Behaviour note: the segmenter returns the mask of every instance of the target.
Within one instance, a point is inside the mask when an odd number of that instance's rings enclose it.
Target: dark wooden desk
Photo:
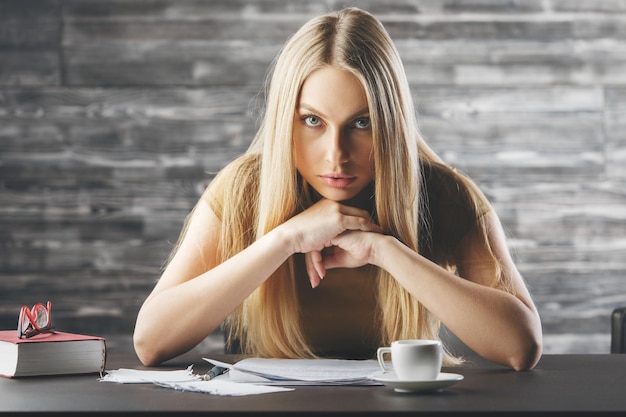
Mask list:
[[[612,354],[582,354],[578,355],[545,355],[533,371],[517,372],[495,366],[466,366],[443,370],[463,374],[465,380],[436,393],[406,394],[398,393],[384,386],[295,387],[295,391],[239,397],[224,397],[165,389],[152,384],[120,384],[99,382],[97,375],[77,376],[38,377],[11,380],[0,378],[0,411],[66,411],[116,412],[120,411],[205,412],[284,412],[291,415],[301,412],[312,414],[324,412],[357,412],[361,414],[419,413],[446,412],[535,412],[539,411],[588,412],[590,416],[602,412],[615,412],[626,413],[626,355]],[[144,369],[133,354],[120,354],[110,353],[107,363],[107,369],[129,368]],[[167,363],[158,369],[183,369],[193,362],[195,372],[205,372],[209,365],[200,358],[182,358]],[[222,355],[210,356],[233,362],[237,357]]]

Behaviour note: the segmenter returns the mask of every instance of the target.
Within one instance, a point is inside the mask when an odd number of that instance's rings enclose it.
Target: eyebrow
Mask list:
[[[301,103],[297,108],[297,110],[304,109],[305,109],[314,113],[318,114],[324,118],[328,118],[328,115],[325,114],[314,107],[310,105],[305,103]],[[362,116],[366,114],[369,114],[369,107],[364,107],[364,108],[354,113],[347,118],[347,120],[351,120],[358,117],[358,116]]]

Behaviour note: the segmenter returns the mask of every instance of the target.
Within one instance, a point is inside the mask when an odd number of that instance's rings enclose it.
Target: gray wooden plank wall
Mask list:
[[[230,0],[0,0],[0,328],[14,329],[20,305],[52,299],[56,328],[105,335],[120,341],[116,348],[128,348],[137,310],[154,283],[185,216],[215,171],[246,148],[255,129],[256,99],[268,65],[286,38],[311,16],[350,3],[337,1]],[[543,319],[546,353],[609,352],[609,317],[613,308],[626,304],[626,39],[626,3],[619,0],[572,1],[566,0],[499,1],[495,0],[371,0],[352,3],[376,13],[389,30],[403,57],[418,107],[423,133],[442,156],[479,181],[503,218],[518,264],[530,287]]]

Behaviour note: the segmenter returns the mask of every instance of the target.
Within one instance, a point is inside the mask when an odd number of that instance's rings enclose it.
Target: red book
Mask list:
[[[16,330],[0,330],[0,376],[8,378],[31,376],[73,374],[101,373],[105,370],[106,356],[106,343],[103,337],[61,332],[39,334],[27,339],[18,339]]]

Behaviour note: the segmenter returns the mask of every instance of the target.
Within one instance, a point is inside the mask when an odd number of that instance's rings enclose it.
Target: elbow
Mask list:
[[[136,332],[133,336],[133,346],[135,349],[135,353],[143,365],[148,366],[154,366],[160,364],[159,356],[154,349],[151,349],[150,344],[143,339]]]
[[[543,354],[543,336],[541,322],[538,314],[535,312],[528,320],[526,326],[519,326],[516,347],[509,358],[508,365],[513,369],[517,371],[528,371],[534,369]]]
[[[149,367],[159,365],[163,360],[162,355],[158,351],[155,344],[147,337],[140,332],[139,333],[136,329],[133,335],[133,344],[135,352],[142,364]]]
[[[149,367],[156,366],[162,363],[188,351],[199,342],[197,342],[193,345],[172,344],[172,341],[170,340],[159,331],[154,329],[140,329],[136,327],[133,336],[133,344],[135,352],[142,364]]]
[[[142,314],[144,307],[143,306],[137,317],[132,339],[135,352],[142,364],[149,367],[156,366],[168,359],[167,353],[164,349],[166,340],[160,328],[154,325],[154,321],[144,319],[145,313]]]
[[[533,369],[539,361],[541,357],[543,349],[541,338],[529,337],[521,346],[518,352],[511,357],[509,362],[509,366],[516,371],[528,371]]]

